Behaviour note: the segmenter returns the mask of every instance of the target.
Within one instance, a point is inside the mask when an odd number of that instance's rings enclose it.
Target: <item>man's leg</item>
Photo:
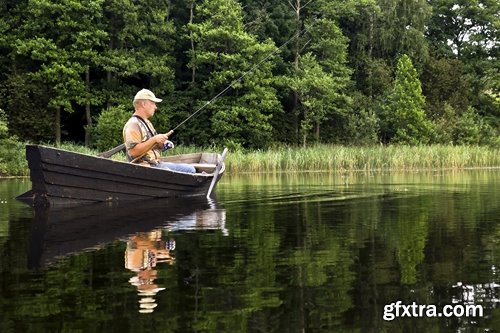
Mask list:
[[[178,172],[189,173],[194,173],[197,171],[196,170],[192,165],[180,163],[160,162],[159,163],[159,164],[153,167],[170,170]]]

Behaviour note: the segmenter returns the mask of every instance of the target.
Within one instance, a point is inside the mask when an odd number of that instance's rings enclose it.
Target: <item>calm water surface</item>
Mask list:
[[[175,200],[116,205],[96,205],[62,209],[34,210],[13,199],[31,187],[28,180],[0,180],[0,332],[379,332],[500,332],[500,276],[500,170],[479,171],[355,174],[226,175],[219,184],[216,200]],[[483,316],[432,317],[433,312],[418,318],[419,311],[406,305],[434,305],[439,313],[447,305],[477,305],[483,308]],[[405,317],[396,317],[396,309],[386,306],[401,300],[398,313]]]

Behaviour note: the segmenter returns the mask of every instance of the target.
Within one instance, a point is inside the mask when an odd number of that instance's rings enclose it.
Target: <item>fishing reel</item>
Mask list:
[[[166,140],[163,145],[164,151],[171,149],[175,148],[174,147],[174,143],[169,140]]]

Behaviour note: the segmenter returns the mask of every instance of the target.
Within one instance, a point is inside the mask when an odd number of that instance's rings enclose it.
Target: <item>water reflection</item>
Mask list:
[[[126,243],[123,266],[134,274],[127,280],[137,291],[139,313],[153,313],[157,305],[157,294],[166,288],[158,282],[159,266],[175,266],[176,241],[174,234],[181,232],[191,232],[197,230],[218,230],[223,235],[227,235],[226,222],[226,211],[213,199],[208,200],[204,198],[196,199],[187,199],[155,200],[131,204],[97,204],[67,208],[38,208],[34,210],[34,217],[31,228],[31,237],[28,258],[29,269],[46,269],[53,266],[69,256],[102,248],[115,241]]]
[[[31,232],[28,260],[28,268],[42,268],[47,267],[56,262],[61,258],[69,255],[102,248],[111,242],[143,233],[153,233],[158,230],[174,231],[179,230],[208,229],[220,229],[223,233],[227,233],[225,226],[225,210],[218,207],[216,202],[208,201],[204,198],[179,199],[157,200],[151,200],[143,202],[108,204],[104,203],[66,208],[45,208],[35,209]]]
[[[224,177],[217,190],[218,201],[137,204],[118,207],[94,207],[38,212],[35,220],[26,223],[11,214],[8,235],[0,249],[0,298],[0,328],[15,325],[22,331],[60,331],[63,324],[66,331],[141,332],[155,330],[161,332],[449,332],[498,331],[500,327],[499,281],[500,235],[500,173],[496,171],[397,175],[375,175],[357,179],[319,174],[274,176]],[[457,318],[396,318],[392,321],[383,321],[384,305],[396,302],[443,305],[451,304],[484,306],[484,317]],[[30,227],[39,232],[32,232],[32,244],[38,244],[40,261],[51,267],[38,271],[25,271],[26,239]],[[126,251],[140,250],[134,266]]]
[[[147,232],[138,232],[131,236],[126,241],[125,262],[125,267],[136,274],[129,279],[129,283],[137,288],[139,299],[139,313],[152,313],[157,306],[155,295],[166,288],[158,285],[155,281],[158,277],[157,264],[165,264],[170,266],[175,264],[175,256],[176,242],[172,235],[174,232],[194,230],[212,230],[216,229],[221,231],[223,235],[227,235],[228,232],[225,226],[226,220],[226,213],[224,209],[217,208],[217,203],[211,198],[207,209],[200,209],[179,218],[174,221],[170,221],[160,228],[154,229]]]
[[[175,264],[175,259],[172,252],[175,250],[175,239],[170,239],[166,240],[162,239],[162,229],[156,229],[149,232],[136,233],[127,240],[127,245],[125,253],[125,267],[135,273],[133,277],[129,279],[130,283],[137,288],[139,299],[139,313],[151,313],[157,305],[154,297],[159,292],[165,289],[164,287],[159,287],[155,282],[159,272],[155,269],[158,263],[164,263],[170,265]]]

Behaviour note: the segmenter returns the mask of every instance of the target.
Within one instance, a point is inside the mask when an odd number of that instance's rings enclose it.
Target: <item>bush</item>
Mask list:
[[[481,140],[482,132],[484,125],[483,121],[479,115],[475,112],[473,108],[469,108],[458,120],[454,129],[454,140],[456,144],[461,145],[473,145],[480,144]]]
[[[3,139],[0,139],[0,176],[28,176],[28,169],[27,162],[25,158],[25,143],[19,142],[13,138],[7,138]]]
[[[127,121],[131,117],[131,113],[122,106],[117,106],[115,107],[111,107],[103,111],[98,117],[96,126],[92,129],[93,145],[96,149],[103,151],[110,149],[123,143],[123,137],[122,133],[123,127]]]
[[[348,120],[344,130],[343,129],[344,135],[343,141],[349,145],[367,145],[379,143],[380,124],[380,120],[376,113],[373,110],[373,105],[369,98],[358,93],[355,97],[353,105],[354,105],[353,111],[348,113],[347,118]]]
[[[432,134],[431,143],[438,144],[445,144],[449,145],[453,144],[453,132],[456,125],[457,119],[456,112],[454,108],[449,103],[445,102],[443,108],[438,113],[443,115],[438,117],[434,120],[432,127]]]
[[[4,139],[8,137],[8,124],[7,117],[5,113],[1,108],[0,110],[0,139]]]

